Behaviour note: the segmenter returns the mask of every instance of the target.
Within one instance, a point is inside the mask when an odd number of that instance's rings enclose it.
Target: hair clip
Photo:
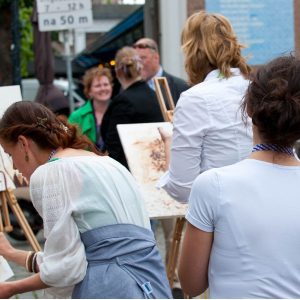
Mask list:
[[[68,127],[61,123],[60,125],[59,125],[62,130],[66,133],[68,133],[69,130]]]
[[[36,125],[39,126],[46,128],[47,128],[45,125],[48,120],[47,118],[43,118],[37,117],[37,120]]]

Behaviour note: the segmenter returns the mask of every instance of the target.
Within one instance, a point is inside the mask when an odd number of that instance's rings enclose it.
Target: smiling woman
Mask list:
[[[103,68],[95,67],[88,70],[85,74],[83,78],[84,88],[84,92],[87,98],[89,99],[86,104],[71,114],[69,118],[69,122],[78,124],[82,131],[100,150],[104,150],[104,143],[101,134],[100,130],[103,116],[107,109],[110,100],[112,95],[112,84],[113,80],[111,72],[108,68]]]

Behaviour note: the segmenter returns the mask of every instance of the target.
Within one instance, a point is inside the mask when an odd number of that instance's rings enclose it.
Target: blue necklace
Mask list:
[[[272,151],[284,153],[292,156],[294,155],[292,147],[278,146],[280,145],[270,144],[258,144],[253,147],[252,152],[263,151]]]
[[[53,150],[52,149],[48,158],[48,163],[50,161],[57,151],[58,150],[54,149]]]

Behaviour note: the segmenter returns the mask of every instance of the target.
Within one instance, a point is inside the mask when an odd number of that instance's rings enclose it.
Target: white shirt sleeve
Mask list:
[[[220,190],[218,178],[216,173],[213,168],[199,175],[195,181],[194,181],[189,199],[189,204],[186,216],[187,221],[197,228],[206,232],[213,232],[215,227],[216,222],[218,217],[220,204]]]
[[[187,202],[190,192],[192,184],[195,179],[201,172],[201,156],[203,139],[210,125],[210,118],[205,100],[201,96],[194,94],[190,95],[189,91],[182,93],[175,109],[173,127],[174,125],[171,150],[171,157],[169,169],[161,178],[157,186],[163,188],[175,199],[180,202]]]
[[[44,252],[39,255],[38,258],[41,279],[45,284],[55,287],[70,287],[81,281],[85,276],[87,265],[84,247],[83,243],[81,242],[79,230],[72,216],[73,204],[78,196],[82,182],[77,174],[66,169],[67,165],[49,163],[38,168],[31,177],[30,186],[32,201],[35,207],[43,219],[44,225],[44,232],[46,240],[44,247]],[[63,176],[66,174],[70,174],[70,176]]]

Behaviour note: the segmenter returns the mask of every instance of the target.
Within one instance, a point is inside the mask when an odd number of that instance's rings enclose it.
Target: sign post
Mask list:
[[[71,45],[73,29],[92,26],[93,21],[91,0],[37,0],[38,22],[40,31],[63,31],[65,52],[67,75],[69,86],[69,100],[70,112],[74,111],[74,105],[72,93],[72,89],[73,85],[72,80],[72,68],[71,64],[72,58],[71,49]]]

